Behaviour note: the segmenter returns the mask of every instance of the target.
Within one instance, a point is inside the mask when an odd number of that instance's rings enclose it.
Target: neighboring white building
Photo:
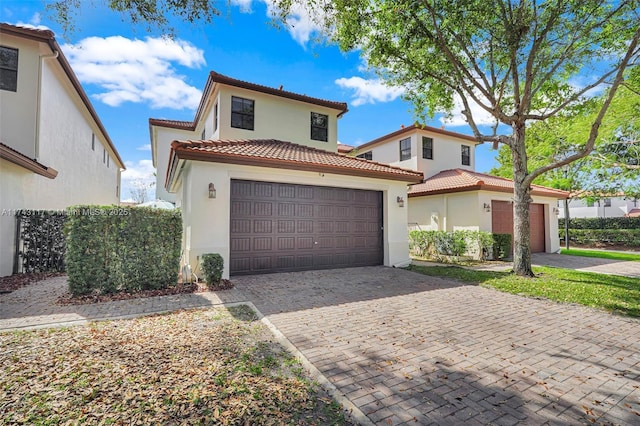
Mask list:
[[[513,234],[513,181],[475,172],[475,148],[478,144],[474,137],[428,126],[411,125],[361,145],[349,154],[419,171],[424,173],[425,181],[411,186],[408,195],[408,221],[411,228],[442,231],[471,230],[499,233]],[[530,207],[531,245],[533,252],[555,252],[559,250],[557,201],[570,195],[566,192],[533,185],[532,197],[533,201]]]
[[[585,198],[578,198],[579,194],[570,199],[568,205],[570,218],[598,218],[615,217],[636,216],[640,215],[640,200],[631,197],[617,196],[608,197],[597,200],[591,201]],[[560,217],[565,218],[564,203],[557,203],[560,211]]]
[[[0,188],[0,277],[13,273],[16,223],[14,213],[18,209],[56,210],[77,204],[118,204],[120,197],[120,177],[124,164],[51,31],[19,27],[2,23],[0,29]]]
[[[342,155],[337,152],[337,121],[347,110],[347,104],[314,98],[235,79],[211,72],[193,122],[153,119],[149,120],[153,161],[158,171],[157,197],[173,201],[182,209],[184,230],[183,249],[189,264],[195,267],[203,253],[221,253],[225,264],[224,275],[317,269],[353,266],[409,264],[406,209],[407,184],[423,181],[421,173]]]

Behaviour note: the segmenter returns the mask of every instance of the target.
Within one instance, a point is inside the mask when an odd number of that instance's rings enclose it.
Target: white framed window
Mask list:
[[[411,158],[411,138],[406,138],[399,141],[400,157],[400,161],[402,161],[407,160]]]

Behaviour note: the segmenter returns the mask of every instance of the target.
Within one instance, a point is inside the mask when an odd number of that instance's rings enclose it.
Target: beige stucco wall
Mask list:
[[[12,147],[30,158],[36,158],[36,104],[38,87],[36,83],[38,79],[39,58],[41,53],[52,53],[50,52],[41,52],[38,42],[15,37],[2,34],[0,45],[18,49],[18,80],[16,92],[0,90],[0,141]]]
[[[220,139],[276,139],[295,143],[333,152],[337,152],[337,110],[293,100],[281,97],[228,86],[220,86],[218,97],[219,107],[219,130],[216,136]],[[255,100],[254,130],[231,128],[231,102],[232,96]],[[312,140],[310,136],[310,112],[315,112],[328,115],[329,119],[328,128],[328,142]],[[210,113],[206,126],[213,128],[213,115]]]
[[[409,225],[424,230],[444,230],[448,231],[463,230],[476,230],[488,232],[492,232],[492,212],[486,212],[483,207],[485,203],[490,205],[492,200],[501,201],[511,201],[513,197],[507,193],[484,191],[470,191],[466,192],[409,198],[408,207],[408,217]],[[553,212],[558,200],[553,198],[533,196],[533,203],[543,204],[545,215],[545,250],[549,253],[557,252],[560,248],[558,233],[558,216]]]
[[[74,204],[117,204],[119,200],[119,166],[106,140],[59,65],[56,59],[45,59],[43,63],[39,122],[35,126],[35,110],[38,104],[33,100],[19,105],[20,110],[29,118],[21,117],[13,118],[12,100],[16,94],[12,92],[0,91],[2,99],[2,142],[30,157],[37,157],[39,162],[58,171],[56,179],[49,179],[24,169],[4,160],[0,162],[0,259],[0,276],[11,274],[14,254],[15,210],[21,209],[46,210],[60,210]],[[26,43],[19,52],[18,78],[19,82],[17,96],[26,98],[38,93],[37,65],[22,59],[39,57],[38,44]],[[25,140],[32,138],[28,145],[19,143],[21,131]],[[95,151],[91,148],[92,134],[95,134]],[[8,45],[7,39],[3,35],[2,45]]]
[[[423,172],[426,179],[444,170],[459,168],[473,171],[475,166],[475,143],[450,136],[428,131],[416,129],[403,135],[380,142],[370,149],[361,150],[356,154],[361,154],[368,151],[372,151],[372,160],[379,162]],[[432,160],[422,158],[422,135],[433,138],[433,150],[434,154]],[[400,146],[399,141],[408,137],[411,137],[411,159],[400,161]],[[461,160],[461,145],[470,146],[470,166],[463,166]]]
[[[156,167],[156,187],[155,191],[157,199],[173,202],[176,202],[176,195],[166,191],[165,186],[165,182],[169,159],[172,141],[176,140],[199,139],[195,131],[190,131],[154,126],[152,129],[152,149],[155,155],[153,156],[154,162],[154,167]]]
[[[384,264],[388,266],[403,264],[409,261],[407,225],[407,208],[398,206],[396,197],[401,196],[406,200],[406,183],[368,178],[295,171],[228,164],[219,164],[199,162],[188,162],[173,190],[178,194],[176,204],[182,208],[184,231],[184,249],[186,257],[193,268],[198,262],[196,258],[204,253],[216,252],[221,254],[225,261],[224,277],[228,278],[229,243],[230,237],[230,183],[232,179],[238,179],[342,187],[383,191]],[[215,199],[208,199],[208,186],[210,182],[215,184],[217,195]]]

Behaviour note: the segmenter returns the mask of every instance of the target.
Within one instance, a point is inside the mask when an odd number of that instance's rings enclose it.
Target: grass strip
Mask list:
[[[563,303],[574,303],[605,310],[633,317],[640,317],[640,281],[636,278],[618,276],[576,271],[567,269],[547,267],[534,267],[535,278],[520,277],[510,272],[479,271],[452,266],[422,266],[412,265],[408,269],[425,275],[442,277],[492,288],[504,292],[532,297],[540,297]]]
[[[625,261],[640,261],[640,254],[636,254],[620,252],[614,252],[594,250],[562,249],[560,254],[566,255],[586,257],[607,259]]]

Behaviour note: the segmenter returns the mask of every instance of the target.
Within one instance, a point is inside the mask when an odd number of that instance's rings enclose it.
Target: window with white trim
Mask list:
[[[18,49],[2,46],[0,46],[0,89],[8,91],[17,92],[18,64]]]
[[[400,161],[402,161],[407,160],[411,158],[411,138],[408,138],[400,140],[399,144],[400,152]]]
[[[462,165],[470,166],[470,146],[465,145],[461,145],[461,159]]]
[[[232,96],[231,125],[230,127],[248,130],[254,130],[255,101],[248,99]]]
[[[432,138],[424,136],[422,138],[422,155],[423,159],[433,159],[433,138]]]
[[[321,141],[328,142],[328,115],[312,112],[311,113],[311,139]]]

